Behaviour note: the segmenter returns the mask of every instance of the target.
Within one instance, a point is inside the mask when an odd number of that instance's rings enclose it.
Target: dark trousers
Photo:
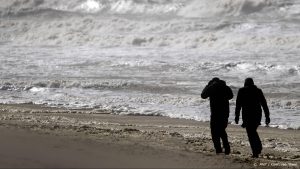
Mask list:
[[[252,151],[253,155],[257,155],[261,153],[262,149],[262,144],[259,136],[257,132],[258,125],[253,125],[255,126],[246,126],[246,129],[248,137]]]
[[[214,145],[214,147],[216,151],[216,153],[220,153],[224,151],[222,151],[221,142],[220,142],[222,139],[224,150],[225,148],[225,153],[229,153],[230,151],[230,146],[228,141],[228,137],[226,131],[226,129],[228,121],[226,120],[211,120],[210,126],[211,128],[211,134]]]

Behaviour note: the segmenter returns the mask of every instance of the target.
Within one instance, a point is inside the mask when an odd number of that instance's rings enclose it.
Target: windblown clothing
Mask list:
[[[221,139],[223,143],[223,147],[225,148],[225,154],[229,154],[230,152],[230,146],[228,141],[228,137],[226,131],[230,109],[229,111],[229,100],[233,98],[233,94],[231,89],[227,86],[225,82],[221,80],[218,80],[213,82],[211,81],[203,90],[201,96],[204,100],[205,99],[209,97],[210,101],[211,116],[210,125],[212,138],[216,152],[217,153],[221,153],[222,151],[220,140]]]

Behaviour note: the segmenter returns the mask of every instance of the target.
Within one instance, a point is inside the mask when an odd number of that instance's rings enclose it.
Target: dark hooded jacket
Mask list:
[[[236,117],[239,117],[240,111],[242,108],[242,113],[243,125],[241,126],[256,125],[260,125],[261,120],[262,116],[262,111],[261,107],[263,108],[266,117],[269,118],[269,111],[266,100],[262,91],[262,90],[255,86],[253,80],[250,79],[245,81],[245,83],[244,87],[239,90],[238,93],[236,103],[236,107],[235,114],[236,112]]]
[[[204,100],[205,99],[209,97],[210,101],[211,115],[211,120],[228,120],[230,110],[229,109],[229,100],[233,98],[233,94],[231,88],[226,85],[225,81],[221,80],[214,80],[216,81],[211,81],[203,90],[201,96]]]

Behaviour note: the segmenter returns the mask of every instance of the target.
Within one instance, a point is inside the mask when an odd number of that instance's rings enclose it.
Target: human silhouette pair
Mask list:
[[[264,111],[267,125],[270,123],[270,115],[266,100],[261,89],[254,85],[254,82],[252,78],[247,78],[245,82],[243,87],[239,89],[236,101],[235,118],[235,123],[238,124],[239,122],[240,111],[242,110],[242,118],[243,122],[242,127],[247,129],[246,130],[252,151],[252,157],[257,158],[262,150],[262,146],[257,130],[258,126],[262,123],[260,123],[262,116],[262,107]],[[204,99],[209,98],[210,102],[211,117],[210,122],[211,133],[214,146],[216,153],[218,154],[223,152],[220,141],[222,140],[224,151],[226,155],[230,154],[230,147],[226,130],[228,122],[229,112],[229,100],[233,98],[233,93],[229,86],[226,85],[226,82],[218,78],[213,78],[205,87],[200,95]]]

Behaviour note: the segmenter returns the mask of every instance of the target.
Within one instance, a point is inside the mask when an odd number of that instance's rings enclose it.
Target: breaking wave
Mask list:
[[[285,50],[300,50],[300,35],[294,31],[300,26],[295,22],[291,21],[300,19],[300,13],[297,9],[300,5],[296,0],[285,1],[279,0],[223,0],[216,1],[204,0],[92,0],[11,0],[0,0],[0,13],[2,20],[0,24],[0,43],[12,43],[18,45],[90,45],[104,47],[129,47],[133,46],[142,47],[198,48],[205,50],[225,50],[229,49],[240,50],[256,49],[254,51],[271,50],[278,48]]]
[[[130,93],[146,93],[151,96],[135,96],[129,99],[135,103],[149,103],[157,105],[165,104],[178,105],[185,105],[194,106],[202,103],[200,95],[201,88],[197,87],[197,92],[195,92],[195,88],[189,88],[182,86],[171,84],[164,85],[152,84],[148,84],[135,81],[108,80],[104,81],[85,81],[81,80],[77,81],[68,80],[49,80],[47,81],[23,82],[14,82],[2,81],[0,85],[0,90],[5,91],[41,95],[41,97],[44,93],[46,98],[39,100],[43,103],[48,103],[48,96],[55,95],[59,93],[65,93],[62,97],[71,97],[67,95],[72,95],[72,91],[82,97],[80,93],[91,92],[93,95],[99,92],[120,92],[120,93],[124,92],[126,97],[130,97]],[[289,84],[283,84],[273,84],[262,86],[264,88],[267,95],[270,100],[268,101],[271,108],[275,110],[300,110],[300,104],[297,93],[288,95],[284,92],[288,91],[299,90],[299,83]],[[152,111],[148,112],[146,110],[138,111],[126,111],[126,113],[141,114],[152,114]],[[237,92],[238,86],[231,86],[232,89]],[[82,102],[89,102],[89,98],[87,101],[84,96]],[[95,100],[97,100],[97,96],[88,96],[91,97],[96,97]],[[176,96],[181,94],[186,96]],[[154,114],[159,115],[156,111]],[[114,106],[109,104],[106,106]],[[128,101],[124,100],[122,101],[126,102]],[[146,105],[141,107],[147,107]],[[163,116],[164,112],[161,112]],[[103,97],[105,97],[105,93]]]
[[[23,14],[27,12],[32,13],[43,10],[53,10],[67,12],[92,13],[124,14],[137,14],[154,15],[169,14],[187,17],[214,17],[218,15],[236,16],[260,12],[269,12],[272,10],[283,13],[287,12],[291,15],[295,15],[299,14],[294,9],[300,5],[294,2],[296,1],[270,0],[218,0],[214,1],[206,0],[68,0],[70,1],[62,0],[9,0],[11,1],[1,0],[0,10],[1,9],[2,16],[8,15]]]
[[[116,0],[71,0],[69,1],[63,0],[13,0],[9,1],[1,0],[1,12],[3,16],[8,15],[15,15],[27,13],[32,13],[33,15],[36,10],[38,12],[42,10],[52,10],[66,12],[75,12],[91,14],[97,13],[120,14],[141,14],[139,13],[148,14],[152,14],[156,15],[163,14],[173,13],[179,10],[184,4],[187,0],[182,1],[178,0]]]

